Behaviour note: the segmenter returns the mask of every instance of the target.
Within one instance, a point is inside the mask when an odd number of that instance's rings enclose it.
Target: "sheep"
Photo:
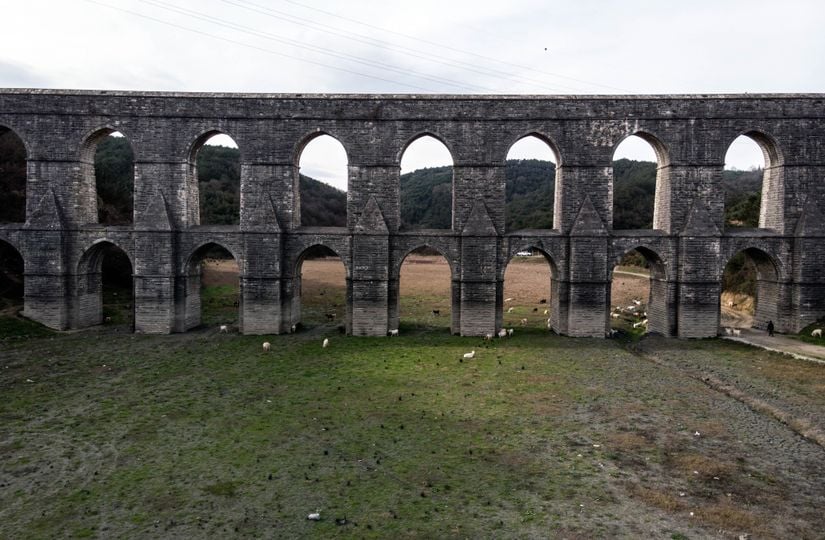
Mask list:
[[[520,322],[520,323],[522,326],[526,326],[528,322],[528,319],[524,318],[522,318]]]
[[[734,307],[735,305],[735,303],[731,300],[730,299],[727,303],[727,306],[730,307]]]
[[[741,330],[737,328],[734,328],[733,331],[734,336],[740,336],[741,332]]]
[[[648,321],[646,320],[648,319],[643,319],[645,320],[642,320],[633,324],[633,328],[637,328],[641,326],[646,326]]]
[[[547,303],[547,299],[544,298],[539,300],[539,304],[545,304]]]
[[[641,305],[641,301],[637,299],[633,299],[632,301],[635,306],[639,306]]]
[[[395,337],[399,336],[399,330],[397,329],[391,329],[388,334],[389,334],[390,337]]]
[[[636,310],[637,306],[636,305],[626,306],[625,310],[628,311],[632,312]]]
[[[611,318],[618,319],[620,316],[620,314],[616,313],[612,313],[611,316]]]
[[[475,355],[475,350],[472,350],[472,351],[463,355],[463,359],[473,359]]]
[[[503,328],[498,331],[498,336],[499,338],[503,338],[507,337],[508,333],[509,332],[505,329]]]
[[[271,346],[270,342],[263,342],[262,346],[263,352],[270,352],[271,348]]]
[[[293,324],[290,329],[290,333],[295,333],[297,330],[297,324]]]
[[[484,340],[487,341],[492,341],[493,339],[493,334],[491,333],[487,333],[486,335],[485,333]]]
[[[821,328],[817,328],[812,331],[811,334],[812,337],[817,337],[821,338],[822,336],[822,330]]]
[[[322,348],[327,348],[329,344],[329,339],[327,338],[323,339]]]
[[[512,307],[508,308],[507,313],[512,313],[514,309],[515,308]]]
[[[507,330],[507,333],[508,337],[512,337],[514,333],[514,330],[511,328]]]
[[[320,511],[315,511],[317,512],[311,513],[307,516],[307,520],[316,521],[320,521],[321,517],[320,515]]]
[[[536,306],[534,309],[533,307],[533,312],[536,313],[538,312],[538,308]]]
[[[513,299],[511,296],[510,298],[506,298],[504,301],[505,303],[508,302],[512,301]]]
[[[325,314],[327,321],[333,321],[335,318],[336,314],[334,313],[327,313]]]
[[[546,308],[543,312],[544,315],[548,315],[549,314],[549,310],[547,309]]]
[[[220,325],[219,329],[219,333],[228,333],[228,326],[226,325]]]
[[[733,335],[733,329],[729,327],[725,327],[725,331],[726,335]]]

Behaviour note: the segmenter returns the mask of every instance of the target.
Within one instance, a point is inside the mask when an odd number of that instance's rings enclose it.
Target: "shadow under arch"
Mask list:
[[[544,143],[553,155],[555,162],[551,161],[554,170],[552,178],[553,182],[553,189],[550,193],[551,199],[547,205],[552,211],[552,221],[548,229],[557,229],[561,219],[556,217],[560,210],[556,208],[556,200],[561,201],[562,177],[562,160],[561,153],[557,144],[550,136],[535,130],[531,130],[520,135],[508,145],[503,162],[505,166],[505,191],[504,200],[502,205],[505,210],[505,231],[511,232],[523,229],[543,229],[539,226],[517,227],[510,228],[506,226],[508,222],[507,201],[507,193],[513,193],[514,186],[509,179],[511,175],[508,168],[509,156],[515,146],[526,139],[532,138]],[[544,198],[539,190],[539,198]],[[535,218],[535,213],[530,214]]]
[[[734,138],[730,140],[726,147],[725,156],[737,138],[746,137],[754,142],[760,149],[763,155],[764,163],[760,193],[760,202],[758,228],[772,230],[780,233],[785,232],[784,220],[785,216],[785,161],[783,152],[776,138],[761,129],[746,129],[738,132]],[[725,222],[725,228],[730,226]]]
[[[747,247],[738,251],[726,261],[721,270],[719,302],[719,326],[740,326],[763,329],[767,327],[768,321],[772,321],[777,331],[783,331],[784,326],[781,317],[780,307],[782,303],[781,268],[776,259],[761,248],[755,247]],[[737,306],[724,304],[721,297],[724,292],[737,292],[747,296],[753,295],[753,318],[750,325],[745,324],[736,317],[729,317]],[[732,265],[739,266],[740,271],[728,272]],[[728,312],[728,317],[723,317],[724,312]]]
[[[92,130],[84,137],[80,147],[79,157],[81,180],[81,199],[85,212],[85,220],[90,223],[98,223],[106,225],[128,225],[134,223],[134,208],[135,150],[131,139],[119,128],[108,125]],[[111,163],[102,162],[100,171],[96,163],[101,144],[111,136],[120,133],[117,141],[113,138],[109,155],[101,156],[114,161]],[[129,170],[123,172],[127,180],[128,197],[122,197],[122,187],[117,184],[121,176],[119,166]],[[119,163],[117,159],[124,156],[127,163]]]
[[[74,305],[73,309],[77,327],[84,327],[96,325],[109,321],[104,318],[104,305],[113,313],[105,316],[115,323],[127,323],[134,331],[135,316],[134,297],[134,262],[130,253],[111,240],[103,239],[95,242],[84,250],[78,262],[74,285]]]
[[[643,129],[638,129],[622,137],[613,147],[611,157],[611,167],[617,151],[621,145],[630,138],[635,136],[648,143],[653,150],[656,157],[657,163],[654,197],[651,226],[655,230],[663,230],[670,231],[670,223],[672,200],[671,159],[669,149],[662,139],[649,130]],[[613,199],[610,203],[614,218],[610,221],[612,229],[616,213],[615,201],[616,185],[615,175],[612,171],[611,176],[612,188],[610,192]]]
[[[241,208],[240,202],[245,180],[243,176],[243,152],[235,137],[222,129],[211,128],[196,136],[187,149],[186,156],[186,182],[185,189],[187,202],[185,213],[186,221],[190,226],[203,224],[205,225],[218,224],[239,225]],[[218,135],[229,137],[236,146],[234,150],[237,154],[237,160],[236,171],[238,182],[236,194],[237,198],[233,205],[231,215],[224,220],[232,223],[206,223],[203,215],[204,211],[200,189],[199,177],[201,173],[198,164],[199,153],[209,140]]]
[[[456,335],[460,330],[460,283],[453,263],[442,249],[430,243],[421,243],[406,250],[393,270],[388,283],[389,329],[394,330],[400,328],[402,311],[401,304],[402,295],[401,286],[405,263],[409,266],[414,263],[418,273],[423,275],[424,281],[432,294],[427,296],[426,305],[410,305],[407,310],[414,314],[411,324],[415,326],[442,326],[434,324],[438,321],[444,320],[449,310],[449,332]],[[444,279],[443,270],[435,259],[441,258],[447,263],[449,286],[448,290],[439,290],[431,285]],[[425,303],[423,299],[412,300],[420,304]],[[417,257],[414,262],[411,256]],[[412,275],[406,277],[412,279]]]
[[[566,331],[561,314],[561,289],[560,274],[553,255],[546,250],[531,243],[524,243],[511,251],[504,265],[498,282],[497,293],[496,328],[519,326],[540,327],[560,333]],[[549,272],[546,283],[532,284],[538,289],[530,287],[528,292],[517,289],[513,293],[505,290],[508,279],[507,274],[511,272],[510,280],[511,284],[517,278],[511,274],[517,268],[512,264],[548,266]],[[541,282],[541,273],[533,269],[531,276]],[[523,324],[526,318],[527,323]]]
[[[183,309],[183,313],[177,313],[175,318],[179,320],[179,331],[185,331],[202,325],[237,325],[242,332],[242,296],[240,292],[240,261],[231,249],[215,241],[207,241],[194,248],[181,268],[181,273],[177,277],[176,292],[178,309]],[[204,283],[204,265],[209,265],[209,283]],[[204,287],[211,287],[209,293],[204,297]],[[225,262],[232,260],[234,266]]]
[[[13,129],[0,123],[0,175],[4,188],[0,194],[0,223],[25,223],[26,217],[27,178],[28,177],[27,162],[29,151],[23,138]]]
[[[23,308],[25,292],[25,263],[22,254],[18,248],[10,242],[0,238],[0,311],[11,309],[18,311],[18,307]]]
[[[305,248],[295,260],[292,282],[290,320],[290,327],[295,330],[309,326],[342,324],[347,335],[351,334],[352,306],[352,287],[349,269],[340,254],[333,249],[321,243],[317,243]],[[304,280],[304,271],[308,262],[314,279]],[[345,283],[342,288],[340,281],[342,277]]]
[[[669,284],[666,263],[660,255],[651,248],[640,245],[625,251],[613,261],[609,270],[608,295],[610,301],[606,307],[606,328],[610,329],[615,321],[625,321],[614,326],[619,327],[623,324],[637,324],[645,329],[647,333],[655,333],[667,336],[676,336],[676,323],[675,314],[672,308],[676,304],[675,287]],[[613,286],[616,269],[627,255],[635,251],[643,257],[649,273],[647,298],[633,298],[631,304],[625,298],[622,303],[613,298]],[[640,273],[632,270],[621,270],[617,272],[626,274],[632,279],[638,278]],[[636,301],[641,302],[637,306]]]

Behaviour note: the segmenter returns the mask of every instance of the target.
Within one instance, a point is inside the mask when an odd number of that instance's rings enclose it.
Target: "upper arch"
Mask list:
[[[657,159],[658,167],[663,167],[671,165],[670,151],[667,145],[655,134],[651,130],[645,129],[638,129],[622,136],[613,146],[611,154],[611,161],[619,146],[630,137],[637,136],[649,144],[653,149]]]
[[[116,242],[109,238],[103,238],[94,241],[83,250],[78,260],[77,266],[78,270],[85,270],[99,269],[102,261],[100,254],[105,247],[110,246],[116,248],[125,254],[129,260],[133,274],[135,270],[135,263],[133,254],[127,249]]]
[[[739,136],[745,136],[751,139],[759,146],[762,151],[766,168],[784,165],[784,156],[779,143],[776,138],[764,130],[756,128],[749,128],[738,131],[733,138],[729,139],[726,145],[725,144],[723,158],[733,143]]]
[[[294,146],[292,156],[292,162],[295,167],[299,167],[302,154],[308,145],[314,140],[322,136],[328,136],[335,140],[343,149],[349,164],[350,154],[341,137],[326,129],[317,128],[317,129],[307,133],[300,137]]]
[[[454,150],[444,137],[432,130],[422,130],[407,139],[401,147],[395,158],[396,163],[400,166],[401,161],[405,153],[412,143],[424,137],[430,137],[441,143],[447,150],[453,165],[455,164],[455,154]]]
[[[27,160],[31,154],[29,143],[24,136],[24,132],[11,124],[4,119],[0,118],[0,134],[2,134],[4,130],[10,132],[17,137],[23,146],[25,154]]]
[[[556,167],[560,167],[562,164],[562,156],[558,145],[552,137],[538,130],[528,130],[519,135],[509,143],[509,144],[506,148],[503,161],[506,162],[507,156],[514,145],[526,138],[533,137],[545,143],[554,155],[556,162]]]

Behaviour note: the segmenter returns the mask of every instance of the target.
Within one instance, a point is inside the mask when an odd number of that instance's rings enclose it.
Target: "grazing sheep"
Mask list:
[[[633,324],[633,328],[637,328],[641,326],[646,326],[648,321],[646,320],[648,319],[643,319],[645,320],[642,320]]]
[[[741,330],[737,328],[734,328],[733,331],[734,336],[740,336],[741,332]]]
[[[263,352],[270,352],[271,348],[271,346],[270,342],[263,342],[262,346]]]
[[[472,351],[463,355],[463,359],[473,359],[475,355],[475,350]]]
[[[507,313],[512,313],[514,309],[515,308],[512,307],[508,308]]]
[[[620,314],[616,313],[612,313],[611,316],[611,318],[618,319],[620,316]]]
[[[633,299],[632,301],[634,305],[639,306],[641,305],[641,301],[637,299]]]
[[[228,333],[228,326],[226,325],[220,325],[219,329],[219,333]]]
[[[540,305],[541,304],[545,304],[547,303],[547,299],[543,299],[545,298],[539,300]]]
[[[811,334],[812,337],[817,337],[821,338],[822,336],[822,329],[820,328],[816,328],[818,329],[814,329]]]
[[[503,338],[507,337],[508,333],[509,332],[505,329],[503,328],[498,331],[498,336],[499,338]]]
[[[628,311],[632,312],[636,310],[637,306],[636,305],[626,306],[625,310]]]
[[[538,308],[533,308],[533,312],[535,313],[538,312]]]
[[[513,300],[512,296],[511,298],[507,298],[503,301],[506,302],[504,303],[509,302]]]
[[[325,314],[327,320],[329,321],[333,321],[335,318],[336,314],[334,313],[329,313]]]
[[[508,337],[512,337],[514,333],[514,330],[511,328],[507,330],[507,333]]]
[[[526,326],[528,322],[528,319],[524,318],[522,318],[520,322],[520,323],[522,326]]]
[[[327,338],[323,339],[322,348],[327,348],[329,344],[329,339]]]
[[[548,315],[549,314],[549,310],[547,309],[546,308],[543,312],[544,315]]]
[[[491,333],[487,333],[486,335],[485,333],[484,340],[487,341],[492,341],[493,339],[493,334]]]
[[[725,331],[726,335],[733,335],[733,329],[729,327],[725,327]]]
[[[735,305],[735,303],[731,300],[730,299],[727,303],[727,306],[730,307],[734,307]]]
[[[307,516],[307,520],[316,521],[320,521],[321,517],[319,511],[315,511],[317,512],[311,513]]]
[[[399,330],[397,329],[393,329],[389,331],[389,336],[391,337],[395,337],[399,336]]]

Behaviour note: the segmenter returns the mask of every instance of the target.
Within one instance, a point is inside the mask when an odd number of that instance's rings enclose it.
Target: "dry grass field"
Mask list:
[[[204,328],[172,336],[133,335],[117,323],[77,332],[55,333],[11,316],[0,321],[0,538],[640,538],[821,538],[825,525],[825,450],[812,435],[825,432],[825,367],[718,339],[683,341],[649,337],[634,342],[554,336],[537,324],[495,342],[452,336],[441,330],[449,318],[430,314],[434,304],[449,307],[447,263],[413,262],[402,270],[402,314],[408,321],[399,338],[353,338],[339,334],[344,277],[338,260],[306,261],[304,279],[306,325],[297,334],[265,337],[218,333],[216,323],[234,315],[235,276],[219,264],[205,275]],[[509,267],[505,285],[512,304],[534,318],[548,267],[525,260]],[[307,521],[306,515],[319,510],[321,521]],[[264,339],[274,344],[271,353],[261,351]],[[461,358],[469,349],[477,351],[473,361]],[[324,315],[334,309],[339,319],[329,322]]]

